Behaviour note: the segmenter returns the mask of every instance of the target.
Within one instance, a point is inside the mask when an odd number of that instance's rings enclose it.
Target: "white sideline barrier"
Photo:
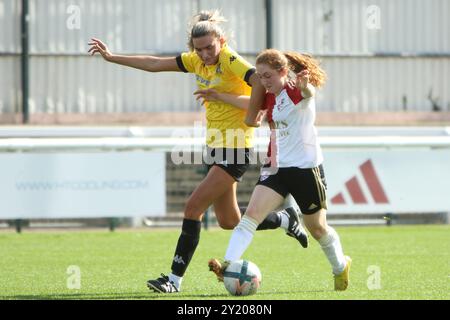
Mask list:
[[[431,149],[427,150],[415,148],[363,149],[355,149],[330,150],[324,149],[324,167],[328,186],[327,195],[329,212],[334,214],[357,213],[375,213],[379,214],[394,213],[442,213],[450,211],[450,148]]]
[[[82,153],[73,151],[61,153],[0,153],[0,193],[2,201],[0,201],[0,219],[83,218],[152,216],[164,216],[166,212],[165,170],[166,158],[164,152],[88,152]]]
[[[0,139],[0,152],[11,152],[24,151],[31,152],[75,150],[128,150],[136,149],[165,151],[182,150],[186,151],[201,150],[204,145],[205,138],[181,138],[178,137],[174,138],[16,138]],[[434,148],[450,148],[450,136],[428,137],[396,137],[382,136],[380,137],[321,137],[320,141],[322,148]],[[266,151],[269,139],[265,137],[255,139],[254,144],[256,151]]]
[[[205,130],[201,123],[198,123],[190,127],[152,127],[130,126],[104,126],[100,127],[88,126],[0,126],[0,138],[49,138],[56,137],[63,138],[76,137],[80,138],[85,137],[135,137],[139,138],[148,137],[171,137],[177,132],[187,133],[190,137],[205,137]],[[430,136],[450,136],[450,127],[378,127],[317,127],[319,136],[330,137],[336,136],[349,137],[384,136],[417,136],[421,137]],[[267,136],[268,127],[262,127],[255,130],[255,137],[262,137]]]
[[[200,151],[204,143],[204,137],[179,138],[155,137],[139,138],[135,134],[127,137],[89,138],[0,138],[0,194],[3,200],[0,204],[0,219],[108,217],[141,216],[165,216],[166,205],[165,191],[165,152],[175,151],[179,152]],[[324,167],[328,186],[327,192],[329,212],[334,214],[355,213],[399,213],[450,212],[450,137],[444,128],[429,130],[430,135],[414,136],[409,130],[400,137],[401,130],[392,128],[383,132],[375,130],[374,134],[383,134],[383,136],[320,136],[325,155]],[[262,152],[267,151],[268,137],[255,138],[255,150]],[[400,136],[387,136],[396,131]],[[362,135],[370,131],[360,131]],[[135,133],[144,131],[136,129]]]

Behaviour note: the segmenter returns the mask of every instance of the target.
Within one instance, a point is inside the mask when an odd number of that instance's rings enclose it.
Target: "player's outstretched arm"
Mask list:
[[[100,40],[93,37],[89,43],[90,47],[91,46],[88,52],[92,55],[99,53],[106,61],[116,63],[122,65],[131,67],[150,72],[173,71],[181,71],[178,66],[175,57],[165,57],[143,56],[132,56],[120,55],[112,54],[107,45]]]

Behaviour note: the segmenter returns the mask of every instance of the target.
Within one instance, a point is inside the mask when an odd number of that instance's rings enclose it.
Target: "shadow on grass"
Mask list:
[[[166,294],[161,294],[150,292],[146,293],[140,292],[133,292],[131,293],[84,293],[62,294],[53,294],[55,295],[44,294],[5,296],[0,296],[0,300],[178,300],[201,299],[205,300],[212,299],[232,299],[233,297],[227,293],[215,294],[201,294],[177,293],[168,295]],[[261,292],[254,296],[248,298],[260,298],[264,299],[265,296],[270,299],[276,299],[278,295],[292,295],[318,293],[331,293],[335,290],[303,290],[299,291],[277,291],[273,292],[267,291]]]
[[[174,294],[168,295],[149,292],[150,293],[120,293],[116,294],[112,293],[101,293],[97,294],[91,293],[63,294],[47,295],[43,294],[27,295],[4,296],[0,296],[0,300],[167,300],[200,299],[218,299],[230,297],[228,294]]]

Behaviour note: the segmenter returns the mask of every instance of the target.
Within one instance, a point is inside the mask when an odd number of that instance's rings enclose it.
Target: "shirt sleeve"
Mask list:
[[[192,52],[185,52],[175,58],[178,66],[180,70],[186,73],[194,73],[195,69],[194,64],[195,66],[194,60],[196,57],[196,53]]]
[[[241,79],[245,81],[250,85],[249,82],[250,77],[255,71],[255,69],[252,64],[251,64],[235,52],[228,48],[224,48],[221,59],[222,64],[227,68],[234,74]]]
[[[286,89],[288,95],[294,104],[296,105],[301,101],[303,100],[303,96],[302,98],[301,91],[296,87],[291,87],[287,86]]]

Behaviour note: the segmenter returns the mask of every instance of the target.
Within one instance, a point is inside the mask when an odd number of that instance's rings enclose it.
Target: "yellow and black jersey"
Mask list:
[[[251,92],[251,88],[248,83],[250,77],[255,71],[254,67],[225,44],[220,51],[218,63],[214,65],[205,65],[200,58],[195,52],[185,52],[176,58],[178,66],[184,72],[195,73],[197,84],[200,89],[208,89],[213,88],[219,92],[237,95],[245,95],[250,96]],[[252,147],[253,128],[246,126],[244,122],[246,111],[232,105],[219,101],[211,101],[205,103],[207,124],[207,145],[212,148],[247,148]],[[241,134],[244,138],[236,138]]]

